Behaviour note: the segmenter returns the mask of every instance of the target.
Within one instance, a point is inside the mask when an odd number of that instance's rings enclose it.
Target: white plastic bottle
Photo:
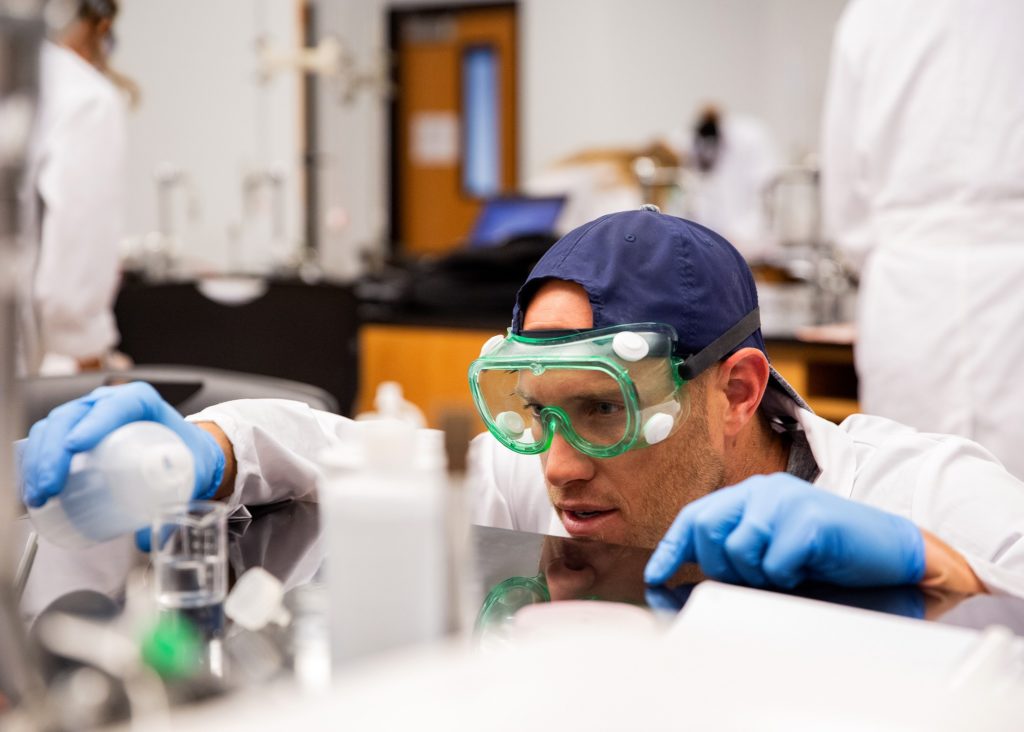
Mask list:
[[[405,399],[402,387],[398,382],[390,381],[384,381],[379,384],[375,393],[374,404],[375,411],[361,413],[355,418],[359,421],[384,419],[405,422],[417,428],[425,428],[426,422],[423,412],[414,404]]]
[[[81,548],[126,534],[150,525],[163,504],[188,500],[192,495],[195,479],[193,456],[187,446],[171,429],[154,422],[134,422],[114,430],[92,450],[75,455],[72,459],[68,479],[59,495],[50,499],[41,507],[28,509],[29,516],[39,535],[65,548]]]
[[[447,588],[444,454],[437,431],[417,430],[408,423],[391,420],[375,420],[361,424],[356,441],[322,455],[326,476],[319,498],[327,545],[326,572],[329,596],[332,661],[335,668],[391,649],[439,639],[447,632],[448,600]]]

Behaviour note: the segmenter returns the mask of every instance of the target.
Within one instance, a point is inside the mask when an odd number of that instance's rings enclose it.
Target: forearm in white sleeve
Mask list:
[[[322,477],[318,459],[322,450],[355,439],[356,423],[347,418],[313,409],[301,402],[275,399],[249,399],[228,402],[210,407],[187,418],[190,422],[213,422],[223,431],[231,443],[236,463],[236,480],[229,502],[230,506],[267,504],[295,498],[314,498]]]

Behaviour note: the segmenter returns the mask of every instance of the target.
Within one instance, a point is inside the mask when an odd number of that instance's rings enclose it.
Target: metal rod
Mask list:
[[[4,645],[0,671],[22,720],[32,729],[52,728],[52,716],[46,704],[46,688],[20,614],[18,584],[19,571],[15,569],[11,528],[20,513],[20,503],[17,499],[12,442],[24,433],[23,412],[17,388],[16,373],[19,274],[24,248],[18,244],[21,231],[19,190],[26,168],[26,154],[37,96],[39,73],[39,48],[44,37],[43,4],[39,0],[0,3],[0,106],[24,111],[21,116],[7,116],[17,122],[0,130],[4,138],[0,143],[0,538],[0,632]]]

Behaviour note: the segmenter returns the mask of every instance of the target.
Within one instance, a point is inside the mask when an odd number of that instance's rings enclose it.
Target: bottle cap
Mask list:
[[[285,627],[291,620],[291,614],[283,605],[284,590],[281,583],[278,579],[261,567],[253,567],[244,573],[238,580],[226,600],[224,606],[225,615],[243,628],[252,631],[257,631],[272,622]]]

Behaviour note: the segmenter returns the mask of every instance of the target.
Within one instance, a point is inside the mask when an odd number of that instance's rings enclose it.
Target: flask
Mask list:
[[[133,422],[114,430],[90,451],[79,453],[72,458],[67,480],[61,492],[40,507],[28,509],[29,518],[40,535],[60,546],[72,549],[82,548],[129,533],[150,525],[164,504],[186,501],[191,497],[195,483],[194,460],[189,448],[171,429],[154,422]]]

